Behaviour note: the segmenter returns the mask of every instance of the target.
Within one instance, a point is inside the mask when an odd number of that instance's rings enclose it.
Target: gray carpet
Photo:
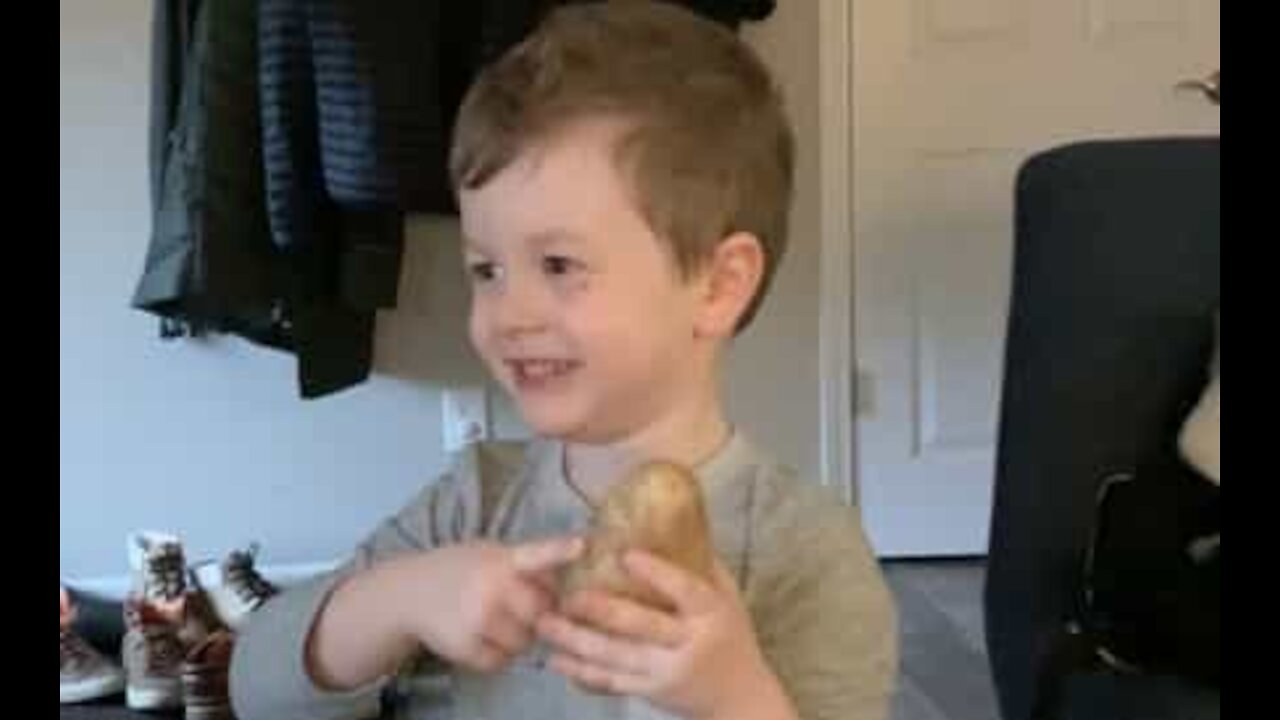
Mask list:
[[[941,561],[901,561],[885,563],[885,573],[898,602],[901,634],[901,672],[892,715],[892,720],[1000,720],[988,663],[983,633],[982,590],[986,564],[980,560],[946,560]]]

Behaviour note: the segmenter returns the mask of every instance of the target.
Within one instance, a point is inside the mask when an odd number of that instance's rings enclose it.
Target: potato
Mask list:
[[[593,516],[583,555],[567,570],[562,597],[567,598],[577,591],[589,588],[610,592],[660,610],[671,611],[675,608],[646,584],[632,578],[619,563],[622,553],[629,549],[643,549],[709,581],[712,577],[713,555],[709,526],[700,483],[690,470],[671,462],[653,461],[638,467],[611,488]]]

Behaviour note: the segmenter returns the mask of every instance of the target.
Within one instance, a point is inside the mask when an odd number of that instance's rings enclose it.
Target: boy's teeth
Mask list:
[[[568,369],[568,363],[563,361],[527,361],[520,363],[520,371],[525,377],[533,379],[540,379],[564,372]]]

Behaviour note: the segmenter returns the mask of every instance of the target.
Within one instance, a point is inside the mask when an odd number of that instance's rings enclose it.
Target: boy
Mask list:
[[[530,444],[488,443],[469,449],[454,468],[376,530],[338,573],[280,596],[260,609],[240,639],[232,669],[232,696],[241,720],[327,719],[374,715],[381,698],[409,717],[448,717],[460,720],[794,720],[880,720],[885,717],[896,665],[896,624],[888,592],[852,510],[815,484],[801,481],[753,447],[723,416],[719,367],[729,341],[752,318],[784,251],[791,186],[792,138],[775,88],[760,61],[729,31],[667,3],[611,3],[565,6],[479,78],[461,108],[451,160],[472,286],[470,339],[539,438]],[[579,554],[591,507],[627,468],[656,457],[693,466],[703,483],[719,566],[710,583],[638,551],[622,558],[627,571],[670,599],[677,611],[664,613],[589,591],[556,604],[556,572]],[[447,669],[447,685],[436,692],[423,680],[432,666]]]

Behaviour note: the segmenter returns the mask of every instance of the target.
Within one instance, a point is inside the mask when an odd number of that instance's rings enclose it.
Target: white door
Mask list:
[[[1180,80],[1203,77],[1220,66],[1220,8],[1218,0],[852,0],[853,208],[855,271],[855,351],[859,370],[857,458],[860,500],[872,543],[881,556],[985,554],[992,492],[997,415],[1012,254],[1013,183],[1017,167],[1030,153],[1069,141],[1112,136],[1219,132],[1220,111],[1198,93],[1173,89]]]

